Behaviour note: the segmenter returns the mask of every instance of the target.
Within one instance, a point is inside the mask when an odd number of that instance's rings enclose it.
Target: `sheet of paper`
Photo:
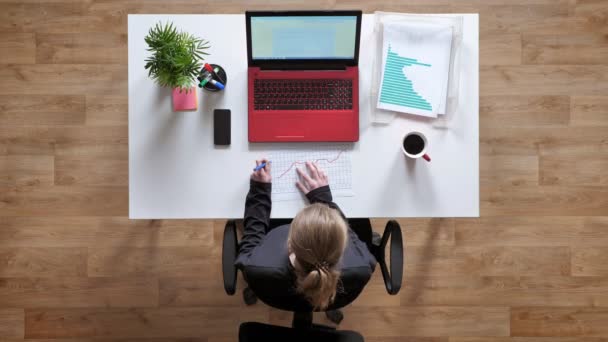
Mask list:
[[[382,74],[378,99],[377,108],[431,117],[437,117],[438,112],[445,109],[445,98],[447,89],[452,37],[452,26],[430,23],[412,23],[397,21],[384,23]]]
[[[331,145],[321,145],[303,148],[298,147],[290,148],[284,148],[267,151],[272,167],[272,197],[273,201],[279,201],[299,199],[303,196],[297,188],[295,184],[298,179],[296,168],[306,170],[305,161],[315,161],[319,167],[325,171],[328,176],[333,197],[343,197],[354,196],[352,185],[352,176],[351,145]]]

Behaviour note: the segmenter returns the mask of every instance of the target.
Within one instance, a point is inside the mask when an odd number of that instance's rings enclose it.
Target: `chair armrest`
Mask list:
[[[398,293],[402,285],[403,271],[403,244],[401,228],[397,221],[391,219],[386,226],[379,246],[377,246],[377,253],[376,257],[380,265],[386,289],[389,294],[394,295]],[[385,251],[389,238],[390,240],[390,273],[385,259]]]
[[[222,255],[222,266],[224,286],[225,290],[228,295],[232,295],[236,292],[237,273],[237,269],[235,265],[236,258],[238,254],[238,245],[236,223],[234,220],[228,220],[225,226],[223,238]]]

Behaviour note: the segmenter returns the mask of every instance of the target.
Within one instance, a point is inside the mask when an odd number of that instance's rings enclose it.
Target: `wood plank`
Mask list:
[[[23,339],[24,335],[24,309],[14,309],[0,308],[0,336],[4,338],[8,338]]]
[[[502,216],[500,217],[485,217],[474,219],[460,219],[456,221],[456,229],[455,238],[457,246],[527,246],[531,247],[538,246],[579,246],[600,247],[608,245],[608,217],[579,217],[557,216],[540,217],[536,216]]]
[[[103,126],[128,125],[128,96],[94,96],[87,95],[86,100],[86,124],[89,126]]]
[[[234,296],[229,296],[224,293],[224,286],[222,276],[212,276],[208,274],[198,276],[194,275],[186,277],[165,277],[160,279],[159,298],[159,305],[176,307],[201,306],[244,307],[245,305],[240,290]],[[247,286],[241,274],[237,279],[237,289],[243,289]]]
[[[511,185],[515,186],[532,185],[538,185],[539,174],[538,167],[538,157],[534,156],[480,156],[480,185]]]
[[[90,13],[91,1],[28,1],[21,2],[11,2],[2,4],[3,8],[13,15],[0,16],[3,21],[0,30],[8,32],[29,32],[52,33],[105,32],[126,32],[126,17],[125,13]]]
[[[88,94],[111,95],[119,95],[127,93],[127,66],[115,64],[37,64],[29,65],[13,64],[0,68],[0,79],[4,80],[0,84],[0,95],[34,95],[38,94],[57,95],[83,95]]]
[[[24,340],[23,338],[19,339],[3,339],[2,342],[25,342],[23,341],[32,342],[233,342],[235,339],[225,339],[221,338],[217,339],[213,338],[204,338],[199,338],[125,338],[127,339],[119,338],[101,338],[103,339],[95,338],[77,338],[43,339],[30,339]]]
[[[573,34],[608,33],[608,28],[605,21],[605,16],[602,16],[602,5],[598,3],[594,11],[586,12],[579,11],[579,4],[568,0],[563,1],[556,1],[552,3],[522,4],[513,5],[503,1],[499,3],[486,5],[480,5],[463,3],[452,6],[453,12],[460,13],[480,13],[480,34],[495,34],[522,33],[556,35],[560,34],[567,35]]]
[[[37,277],[82,276],[86,274],[86,261],[87,253],[86,249],[80,248],[0,248],[0,277]]]
[[[528,186],[524,187],[502,186],[491,186],[484,189],[481,193],[480,206],[482,216],[488,215],[495,216],[513,215],[540,216],[604,216],[608,211],[608,187],[572,186]]]
[[[599,34],[548,35],[524,34],[522,40],[523,47],[522,56],[522,63],[527,64],[574,64],[578,65],[589,64],[608,64],[608,39],[605,35]]]
[[[73,277],[47,278],[29,278],[0,278],[0,306],[5,307],[32,308],[59,308],[82,307],[154,307],[158,305],[158,281],[154,278],[95,278]]]
[[[541,276],[564,276],[570,274],[570,250],[566,247],[502,247],[498,246],[466,247],[428,246],[422,247],[408,247],[406,251],[404,273],[404,278],[428,276]]]
[[[334,9],[341,10],[350,10],[354,8],[360,9],[365,13],[372,13],[376,11],[381,11],[407,13],[445,13],[453,11],[449,3],[435,1],[429,2],[410,1],[406,2],[395,0],[391,0],[363,2],[358,0],[336,0],[335,3]]]
[[[480,96],[480,126],[484,129],[489,126],[496,127],[515,126],[532,127],[549,125],[564,126],[568,124],[570,119],[570,98],[567,96],[508,96],[501,95],[497,96]]]
[[[217,262],[221,252],[221,245],[206,248],[194,247],[175,247],[123,248],[119,247],[109,248],[89,248],[88,269],[88,275],[96,277],[101,276],[144,276],[175,277],[187,277],[204,274],[204,276],[221,278],[221,263]]]
[[[608,321],[608,308],[572,307],[544,307],[540,308],[528,307],[516,307],[511,309],[511,336],[537,336],[541,337],[560,336],[601,337],[608,335],[608,326],[604,323]]]
[[[604,186],[608,185],[608,175],[605,170],[608,170],[608,153],[600,154],[594,153],[594,154],[575,156],[572,155],[558,156],[549,155],[540,157],[540,184],[545,185],[571,185],[594,186]],[[581,159],[585,159],[583,165],[581,165]]]
[[[23,4],[17,3],[2,3],[2,11],[0,11],[0,32],[13,33],[31,33],[32,31],[28,31],[24,29],[25,25],[25,17],[24,19],[25,9]]]
[[[0,142],[4,142],[8,154],[37,154],[63,156],[77,156],[121,158],[128,158],[128,128],[124,126],[90,127],[78,126],[16,126],[10,127],[0,126]]]
[[[449,339],[449,342],[608,342],[608,338],[584,337],[453,337]]]
[[[480,34],[487,35],[491,35],[528,32],[555,32],[556,28],[555,22],[563,24],[567,22],[569,15],[569,10],[567,2],[563,1],[558,1],[551,3],[543,3],[513,4],[502,1],[494,4],[469,4],[455,5],[454,8],[460,13],[479,13],[480,21]],[[558,31],[564,29],[557,26]]]
[[[379,268],[377,268],[376,272],[373,273],[371,278],[361,293],[351,305],[354,307],[366,307],[374,309],[380,307],[397,307],[400,305],[399,301],[392,295],[388,294]],[[409,283],[409,279],[404,279],[404,287],[410,286]]]
[[[581,96],[572,96],[571,119],[571,125],[576,126],[608,126],[608,96],[599,96],[595,97]]]
[[[24,64],[31,64],[35,63],[36,50],[35,37],[34,33],[4,33],[0,32],[0,64],[7,64],[13,63]]]
[[[128,187],[123,187],[63,186],[50,186],[48,187],[38,187],[25,192],[18,188],[0,188],[0,216],[6,216],[88,216],[111,216],[128,215]]]
[[[608,8],[603,0],[576,0],[575,13],[573,13],[577,16],[584,16],[592,18],[596,20],[598,24],[602,22],[602,18],[604,21],[608,12]]]
[[[246,3],[234,1],[208,0],[209,6],[213,11],[212,13],[242,13],[245,8],[253,10],[262,10],[267,9],[268,3],[264,1],[257,0],[249,1]],[[309,9],[329,9],[333,7],[333,1],[329,0],[313,0],[309,2],[298,2],[297,8],[300,8],[304,10]],[[293,3],[280,1],[272,2],[273,10],[282,10],[293,9]]]
[[[200,307],[196,308],[155,308],[144,309],[140,308],[108,309],[99,308],[81,309],[25,309],[25,338],[105,338],[184,338],[188,337],[197,338],[213,336],[222,337],[232,337],[236,338],[239,324],[245,321],[264,321],[268,319],[268,310],[262,307],[254,307],[243,310],[239,308]]]
[[[51,156],[37,156],[20,155],[16,156],[0,156],[0,187],[17,186],[45,186],[52,185],[54,181],[54,158]]]
[[[57,157],[55,160],[54,176],[56,185],[76,185],[99,186],[129,186],[128,167],[128,159],[123,159],[91,157],[81,156],[83,157]]]
[[[213,220],[131,220],[126,217],[53,217],[31,216],[29,217],[0,217],[0,247],[142,247],[166,247],[170,246],[195,247],[205,248],[221,242],[221,236],[215,241],[213,234]]]
[[[480,133],[480,155],[526,155],[530,156],[539,155],[583,155],[608,153],[608,140],[606,140],[606,127],[545,127],[539,126],[537,127],[486,127]]]
[[[447,218],[424,219],[422,218],[402,218],[396,220],[401,227],[405,246],[416,246],[432,244],[435,245],[454,245],[454,220]],[[382,235],[386,226],[388,219],[373,218],[371,221],[373,229],[377,232]]]
[[[121,64],[127,64],[127,34],[104,33],[70,33],[56,34],[38,33],[36,36],[36,62],[40,64],[110,64],[114,63]]]
[[[449,337],[396,337],[374,336],[365,336],[365,341],[370,342],[449,342]]]
[[[0,124],[7,125],[77,125],[84,124],[85,118],[85,96],[63,95],[0,95]]]
[[[122,17],[125,13],[134,14],[188,14],[217,13],[217,7],[221,6],[222,2],[216,3],[212,3],[208,0],[199,1],[187,0],[176,0],[169,3],[163,1],[133,0],[126,2],[119,0],[105,0],[101,1],[96,1],[88,6],[87,10],[90,15],[99,16],[113,16]],[[246,4],[241,3],[241,8],[238,12],[243,14]],[[225,14],[231,12],[220,12]],[[235,4],[239,4],[237,1]]]
[[[479,44],[479,59],[480,65],[519,65],[522,61],[522,40],[520,34],[488,34],[486,35],[480,35]]]
[[[566,277],[562,276],[524,277],[473,277],[469,276],[449,277],[436,277],[417,277],[406,279],[406,285],[400,293],[401,305],[412,306],[479,306],[484,307],[495,306],[608,306],[608,277]]]
[[[480,96],[497,95],[605,95],[608,91],[608,66],[604,65],[523,65],[519,66],[480,66]]]
[[[345,310],[344,321],[340,324],[340,329],[364,331],[366,335],[375,336],[398,337],[396,336],[431,337],[454,336],[509,336],[509,309],[500,307],[402,307],[380,308],[373,310],[366,308],[357,308],[353,307]]]
[[[604,247],[583,248],[579,247],[572,247],[572,274],[576,276],[608,276],[608,250]]]

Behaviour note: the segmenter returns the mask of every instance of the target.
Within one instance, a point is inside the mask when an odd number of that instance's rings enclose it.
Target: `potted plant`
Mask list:
[[[148,75],[160,86],[172,88],[173,107],[174,111],[197,110],[197,91],[195,86],[196,78],[202,66],[203,55],[209,55],[204,51],[209,48],[209,42],[186,32],[178,32],[171,22],[164,25],[158,23],[150,30],[144,41],[148,44],[151,56],[146,59],[145,67],[148,71]]]

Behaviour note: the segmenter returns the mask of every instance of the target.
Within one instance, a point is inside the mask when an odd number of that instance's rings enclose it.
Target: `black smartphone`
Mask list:
[[[214,109],[214,145],[230,145],[231,141],[231,111],[227,109]]]

